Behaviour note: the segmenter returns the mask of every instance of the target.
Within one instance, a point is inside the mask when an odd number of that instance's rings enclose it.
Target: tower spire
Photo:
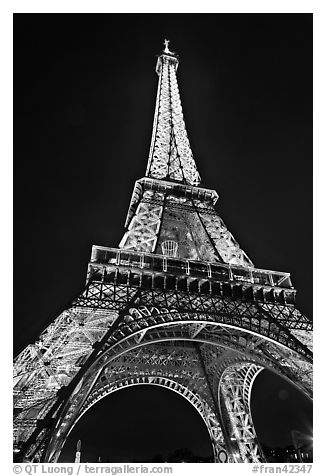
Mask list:
[[[176,74],[179,61],[175,53],[171,52],[169,48],[169,40],[164,40],[165,49],[158,59],[156,69],[159,79],[155,111],[151,144],[146,173],[148,177],[159,179],[169,180],[197,186],[200,184],[200,178],[191,149],[186,130],[182,109]]]
[[[164,52],[165,53],[171,54],[172,53],[169,49],[169,46],[170,40],[165,39],[164,42],[165,47]]]
[[[127,230],[119,244],[120,248],[160,254],[195,260],[236,264],[242,266],[253,266],[252,262],[236,241],[216,212],[214,206],[218,198],[217,191],[200,187],[200,178],[187,136],[182,110],[176,75],[178,64],[178,56],[169,50],[169,40],[164,40],[165,49],[158,58],[156,69],[159,79],[150,152],[145,177],[136,181],[125,225]]]

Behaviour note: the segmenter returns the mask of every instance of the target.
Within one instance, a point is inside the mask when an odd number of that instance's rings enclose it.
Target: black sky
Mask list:
[[[171,40],[170,47],[180,55],[178,78],[188,135],[204,186],[216,189],[220,196],[217,209],[231,231],[257,267],[290,272],[298,292],[297,301],[301,310],[312,319],[312,14],[210,14],[206,15],[174,14],[64,14],[14,14],[14,291],[14,354],[36,339],[41,331],[60,313],[83,288],[91,245],[117,246],[123,234],[123,226],[134,182],[144,175],[150,142],[157,84],[155,64],[165,36]]]

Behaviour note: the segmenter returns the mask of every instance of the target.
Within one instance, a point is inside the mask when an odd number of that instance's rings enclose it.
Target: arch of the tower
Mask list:
[[[311,397],[310,373],[311,363],[290,349],[265,337],[246,330],[206,321],[183,319],[182,315],[178,313],[178,320],[168,320],[160,324],[154,323],[149,312],[147,319],[148,327],[128,335],[120,335],[120,339],[103,351],[93,365],[84,375],[69,399],[59,417],[47,451],[46,461],[55,461],[69,432],[77,420],[98,398],[103,398],[106,394],[138,379],[140,383],[150,383],[150,377],[164,386],[172,385],[183,396],[199,409],[207,408],[216,418],[208,418],[207,414],[201,413],[211,435],[215,459],[219,449],[226,448],[230,461],[255,462],[263,459],[257,439],[250,411],[250,397],[253,381],[262,369],[269,369],[297,386],[302,392]],[[148,355],[150,348],[155,350],[158,357],[170,354],[175,366],[178,361],[177,352],[186,354],[189,362],[197,362],[198,368],[192,364],[186,369],[171,369],[167,364],[164,371],[157,365],[144,364],[144,354],[150,360]],[[170,350],[164,354],[165,346],[173,346],[176,352],[173,356]],[[241,419],[236,416],[242,414]]]
[[[214,411],[206,401],[198,395],[192,392],[189,388],[184,386],[176,380],[158,375],[154,376],[145,374],[132,377],[122,377],[111,382],[107,381],[103,384],[99,384],[94,391],[90,394],[78,416],[72,423],[64,439],[57,440],[52,455],[48,458],[55,462],[58,458],[67,438],[77,423],[83,416],[86,412],[102,399],[113,393],[127,388],[132,386],[147,385],[152,385],[162,387],[172,391],[183,397],[186,400],[194,407],[205,424],[211,441],[213,454],[215,462],[219,462],[219,454],[221,451],[226,454],[226,450],[221,428]]]
[[[103,355],[110,356],[116,356],[128,349],[138,346],[160,341],[174,341],[183,340],[216,345],[224,351],[231,351],[252,362],[270,369],[293,384],[308,397],[312,399],[312,359],[296,351],[279,341],[260,333],[258,329],[246,328],[237,326],[235,322],[231,324],[227,323],[214,321],[211,315],[200,313],[188,313],[172,312],[165,309],[158,310],[154,307],[141,306],[130,310],[133,315],[137,312],[139,318],[137,322],[128,322],[127,330],[122,326],[119,330],[119,335],[114,344],[109,347]],[[125,319],[130,319],[128,315]]]
[[[57,460],[66,439],[77,422],[85,412],[101,399],[113,392],[131,385],[156,385],[165,387],[179,394],[195,407],[205,423],[210,437],[213,450],[214,460],[218,462],[220,453],[227,454],[223,436],[210,392],[203,370],[198,364],[198,357],[197,350],[191,342],[185,343],[181,341],[175,342],[165,341],[131,347],[114,359],[107,359],[98,373],[98,368],[94,369],[97,375],[87,393],[87,382],[76,390],[76,401],[72,401],[64,419],[58,422],[55,437],[49,447],[46,461],[53,461]],[[78,399],[84,391],[85,399]]]

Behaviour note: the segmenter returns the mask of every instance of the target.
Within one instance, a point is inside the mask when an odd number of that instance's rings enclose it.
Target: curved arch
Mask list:
[[[172,391],[186,399],[196,410],[204,422],[211,440],[214,462],[218,462],[217,455],[220,450],[225,450],[225,446],[219,424],[214,412],[210,407],[208,403],[180,383],[164,377],[158,376],[144,376],[140,378],[126,378],[114,383],[109,383],[103,387],[97,394],[93,395],[85,405],[82,410],[74,420],[64,438],[60,440],[60,445],[55,447],[52,455],[48,455],[51,462],[56,462],[65,443],[69,435],[77,423],[87,411],[102,399],[113,393],[127,388],[132,386],[151,385],[165,388]],[[57,433],[57,437],[61,435]]]
[[[181,320],[175,321],[165,322],[156,324],[152,324],[145,329],[140,329],[133,332],[121,338],[115,343],[110,346],[110,350],[111,349],[133,336],[141,335],[144,331],[155,329],[162,327],[173,326],[177,324],[190,325],[210,325],[223,328],[231,329],[245,333],[258,338],[261,338],[286,350],[290,350],[293,352],[297,352],[290,348],[286,344],[276,340],[268,336],[255,331],[230,324],[228,324],[221,322],[217,322],[198,319],[190,319],[185,320],[179,319]],[[302,358],[301,354],[298,355]],[[191,314],[189,311],[187,314]],[[183,313],[178,313],[179,315]]]
[[[253,359],[258,361],[296,385],[298,389],[306,394],[310,399],[312,394],[312,363],[300,354],[288,348],[287,346],[258,333],[226,324],[211,321],[191,320],[181,320],[164,323],[156,324],[151,323],[149,327],[145,329],[138,330],[129,335],[122,337],[116,342],[105,349],[103,353],[98,356],[98,362],[110,354],[112,354],[109,359],[115,358],[118,355],[135,347],[165,340],[185,340],[193,342],[208,343],[218,346],[227,350],[232,349],[242,354],[248,359],[248,352]],[[252,350],[248,344],[253,338],[261,341],[259,345],[263,344],[267,348],[262,352],[257,352],[258,345],[254,343],[255,348]],[[189,331],[189,325],[199,326],[203,324],[203,328],[193,337]],[[226,331],[223,335],[219,332],[217,336],[207,330],[209,327]],[[246,340],[242,345],[233,338],[236,335]],[[176,335],[175,328],[180,328],[180,335]],[[228,331],[232,328],[232,334]],[[154,335],[157,330],[159,334]],[[140,339],[136,338],[140,335]]]
[[[304,356],[307,360],[312,360],[312,353],[305,343],[298,339],[288,328],[283,326],[264,309],[261,306],[257,311],[256,307],[254,315],[246,314],[245,310],[240,313],[238,307],[233,308],[224,313],[220,313],[216,307],[216,305],[212,303],[203,311],[188,309],[185,311],[179,311],[173,308],[160,307],[141,305],[130,308],[121,325],[119,331],[120,335],[118,340],[122,339],[124,334],[127,336],[157,325],[167,325],[173,322],[182,321],[186,324],[193,323],[203,323],[207,324],[214,323],[218,325],[249,333],[266,339],[276,344],[296,352],[300,355]]]
[[[121,349],[119,353],[115,352],[109,359],[104,358],[109,353],[102,354],[103,359],[102,363],[99,361],[99,367],[91,369],[89,372],[93,372],[94,374],[98,375],[98,369],[108,365],[109,362],[117,358],[117,356],[125,354],[129,352],[133,349],[139,348],[160,342],[175,340],[180,341],[180,340],[193,342],[195,341],[205,343],[209,342],[211,344],[222,347],[226,350],[227,346],[222,344],[224,343],[214,341],[214,339],[209,340],[205,337],[196,336],[196,339],[190,338],[184,334],[182,338],[175,335],[173,339],[170,335],[166,336],[161,335],[159,336],[157,335],[155,340],[146,341],[146,340],[134,342],[130,342],[130,340],[124,339],[126,346]],[[250,364],[248,361],[248,356],[246,352],[242,352],[242,360],[244,360],[246,365],[253,365],[254,363],[263,367],[272,369],[271,365],[266,365],[266,362],[260,361],[257,357],[253,356]],[[57,429],[65,422],[61,418],[58,422]],[[233,366],[235,365],[236,355],[234,354],[231,359]],[[79,394],[81,390],[77,388],[74,394]],[[226,366],[230,368],[230,362],[226,362]],[[237,355],[241,354],[241,353],[238,349]],[[238,361],[237,365],[240,365],[240,363]],[[169,328],[172,326],[170,324]],[[279,374],[281,372],[276,372]]]
[[[79,408],[83,398],[88,393],[100,371],[108,362],[132,349],[154,343],[166,341],[188,341],[206,344],[211,344],[226,351],[230,350],[248,361],[248,354],[252,361],[272,370],[286,378],[295,380],[299,389],[309,394],[309,383],[302,385],[302,381],[308,377],[302,366],[310,365],[306,357],[289,348],[284,344],[275,341],[264,335],[228,324],[211,320],[197,319],[189,319],[189,313],[172,313],[168,311],[165,316],[157,314],[153,320],[153,315],[144,316],[137,324],[134,330],[129,322],[129,332],[125,333],[123,327],[128,324],[123,324],[110,337],[99,353],[96,360],[84,375],[75,389],[71,394],[64,407],[58,416],[56,429],[64,423],[69,407],[78,394],[79,401],[73,403]],[[196,315],[204,316],[204,313],[196,313]],[[159,318],[164,321],[157,322]],[[177,316],[180,319],[174,320]]]

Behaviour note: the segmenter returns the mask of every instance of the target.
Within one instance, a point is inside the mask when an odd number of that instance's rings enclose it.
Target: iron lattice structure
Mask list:
[[[257,269],[227,229],[214,207],[218,197],[216,191],[200,187],[200,178],[187,137],[176,77],[178,57],[166,47],[156,63],[159,80],[151,146],[145,178],[136,181],[126,221],[126,231],[118,248],[93,246],[85,289],[59,317],[45,329],[36,343],[27,346],[17,357],[14,364],[14,449],[17,460],[55,462],[71,430],[82,415],[100,399],[127,386],[147,384],[163,386],[180,394],[194,406],[206,424],[211,439],[215,462],[246,462],[264,461],[264,456],[258,442],[250,410],[251,389],[255,378],[262,369],[269,369],[296,385],[307,396],[312,397],[312,323],[295,308],[295,292],[288,273]]]

